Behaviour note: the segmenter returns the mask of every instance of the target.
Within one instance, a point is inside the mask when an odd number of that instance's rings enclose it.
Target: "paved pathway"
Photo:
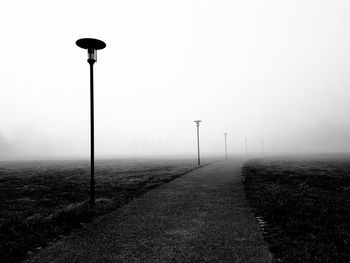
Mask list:
[[[245,198],[240,176],[240,166],[243,162],[235,159],[202,167],[156,189],[149,192],[118,210],[93,222],[86,228],[76,231],[71,235],[42,251],[31,262],[177,262],[271,262],[271,256],[266,244],[262,241],[262,232]]]

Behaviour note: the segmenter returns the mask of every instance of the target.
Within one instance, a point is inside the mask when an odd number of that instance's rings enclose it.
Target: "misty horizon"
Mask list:
[[[2,3],[3,10],[7,10],[0,18],[4,26],[3,38],[11,40],[2,42],[4,52],[1,65],[2,81],[0,111],[0,160],[17,159],[88,158],[90,153],[88,65],[85,52],[75,46],[75,41],[82,37],[100,38],[107,43],[107,47],[99,52],[95,70],[95,158],[116,157],[196,157],[196,131],[194,120],[201,119],[200,142],[202,156],[224,156],[224,133],[227,132],[228,156],[245,155],[245,138],[248,138],[248,154],[310,154],[350,152],[350,122],[346,113],[350,111],[349,94],[350,49],[348,1],[301,1],[285,2],[273,1],[223,2],[199,1],[179,1],[172,3],[157,1],[122,3],[99,2],[98,6],[83,1],[52,3],[36,0],[29,3],[23,1],[20,9],[17,3]]]

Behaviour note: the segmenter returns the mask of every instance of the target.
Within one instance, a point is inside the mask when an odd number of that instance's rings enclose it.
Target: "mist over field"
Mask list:
[[[0,159],[63,158],[87,158],[90,152],[89,127],[89,74],[86,52],[75,45],[76,40],[83,37],[99,38],[107,43],[106,49],[99,51],[95,71],[95,157],[182,156],[196,156],[196,130],[194,120],[201,119],[200,133],[201,151],[203,156],[224,155],[224,132],[228,133],[228,155],[245,154],[245,138],[248,138],[248,153],[319,153],[350,152],[350,91],[350,33],[349,1],[312,0],[308,1],[202,1],[101,1],[97,4],[91,1],[62,1],[55,3],[41,0],[0,3],[0,23],[5,26],[2,31],[2,45],[0,103]]]

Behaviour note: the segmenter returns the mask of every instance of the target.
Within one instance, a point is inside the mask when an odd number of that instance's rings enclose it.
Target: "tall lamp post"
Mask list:
[[[197,141],[198,157],[198,165],[200,165],[200,153],[199,138],[199,127],[201,120],[195,120],[194,122],[196,123],[197,131]]]
[[[224,135],[225,143],[225,158],[227,161],[227,134],[225,131]]]
[[[84,38],[76,41],[76,45],[81,48],[87,49],[88,57],[87,61],[90,66],[90,125],[91,145],[90,143],[91,151],[91,165],[90,188],[90,204],[92,207],[95,203],[95,190],[94,167],[94,106],[93,73],[93,66],[97,59],[97,51],[106,47],[106,44],[102,41],[97,39],[89,38]]]

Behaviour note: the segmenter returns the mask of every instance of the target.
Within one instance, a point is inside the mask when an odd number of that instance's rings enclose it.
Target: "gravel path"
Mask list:
[[[241,160],[230,160],[202,167],[156,189],[149,192],[112,213],[97,220],[55,244],[45,249],[28,262],[173,262],[271,262],[271,256],[267,246],[262,240],[262,232],[247,202],[241,182],[240,171]]]

